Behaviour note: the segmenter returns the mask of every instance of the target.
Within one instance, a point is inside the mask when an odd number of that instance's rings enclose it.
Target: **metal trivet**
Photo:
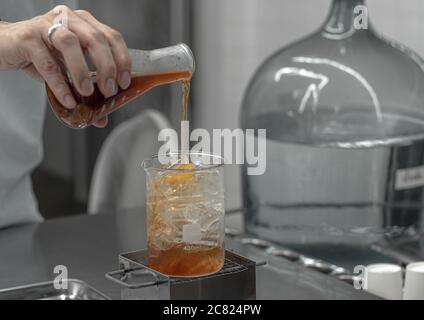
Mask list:
[[[173,277],[162,274],[148,267],[147,250],[139,250],[141,251],[132,252],[119,255],[119,270],[106,273],[106,277],[123,287],[123,298],[128,299],[132,298],[137,299],[141,297],[144,299],[169,299],[173,300],[186,299],[256,299],[256,266],[264,263],[259,264],[233,252],[226,250],[224,266],[219,272],[213,274],[200,277]]]

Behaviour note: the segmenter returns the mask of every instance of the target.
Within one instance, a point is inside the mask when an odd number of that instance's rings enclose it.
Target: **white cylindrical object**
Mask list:
[[[385,299],[394,300],[398,300],[402,299],[402,269],[400,266],[392,264],[373,264],[367,266],[365,274],[366,278],[365,281],[366,285],[365,290],[373,294]]]
[[[404,293],[403,300],[424,300],[424,262],[415,262],[417,263],[412,263],[407,266],[406,271],[405,282]]]

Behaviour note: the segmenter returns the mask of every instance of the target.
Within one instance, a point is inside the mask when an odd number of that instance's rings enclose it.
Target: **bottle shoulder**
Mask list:
[[[307,38],[286,47],[276,52],[261,65],[251,80],[244,98],[241,117],[243,127],[269,127],[275,132],[277,128],[286,127],[280,131],[297,130],[322,132],[328,130],[339,133],[350,127],[352,135],[379,127],[391,137],[400,134],[410,134],[424,131],[424,82],[423,61],[418,55],[404,46],[379,36],[371,32],[358,32],[351,36],[341,40],[328,39],[318,32]],[[393,125],[400,130],[394,132],[387,132]],[[363,123],[352,128],[351,123]],[[400,116],[409,121],[400,121]],[[306,126],[312,127],[311,131]]]

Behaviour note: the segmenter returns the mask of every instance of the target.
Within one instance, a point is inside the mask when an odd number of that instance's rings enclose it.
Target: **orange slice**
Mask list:
[[[185,171],[180,172],[176,171],[177,172],[173,172],[166,175],[166,183],[170,185],[183,184],[190,182],[190,180],[194,177],[194,173],[192,172],[183,172]],[[194,164],[190,163],[186,164],[179,164],[174,167],[178,170],[191,170],[195,169],[195,168]]]

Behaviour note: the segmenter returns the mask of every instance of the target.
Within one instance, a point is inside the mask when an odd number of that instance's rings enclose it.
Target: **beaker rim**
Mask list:
[[[166,171],[183,172],[193,172],[206,171],[216,169],[224,166],[225,160],[222,156],[210,153],[202,152],[189,152],[190,163],[192,163],[192,157],[207,157],[212,160],[205,165],[205,163],[202,164],[206,166],[191,168],[181,168],[165,167],[159,160],[160,157],[163,156],[170,159],[176,156],[178,160],[180,160],[183,152],[170,152],[166,153],[158,154],[154,155],[149,158],[143,160],[142,167],[146,170]],[[157,161],[157,165],[153,164],[153,161]],[[173,166],[179,162],[170,164]]]

